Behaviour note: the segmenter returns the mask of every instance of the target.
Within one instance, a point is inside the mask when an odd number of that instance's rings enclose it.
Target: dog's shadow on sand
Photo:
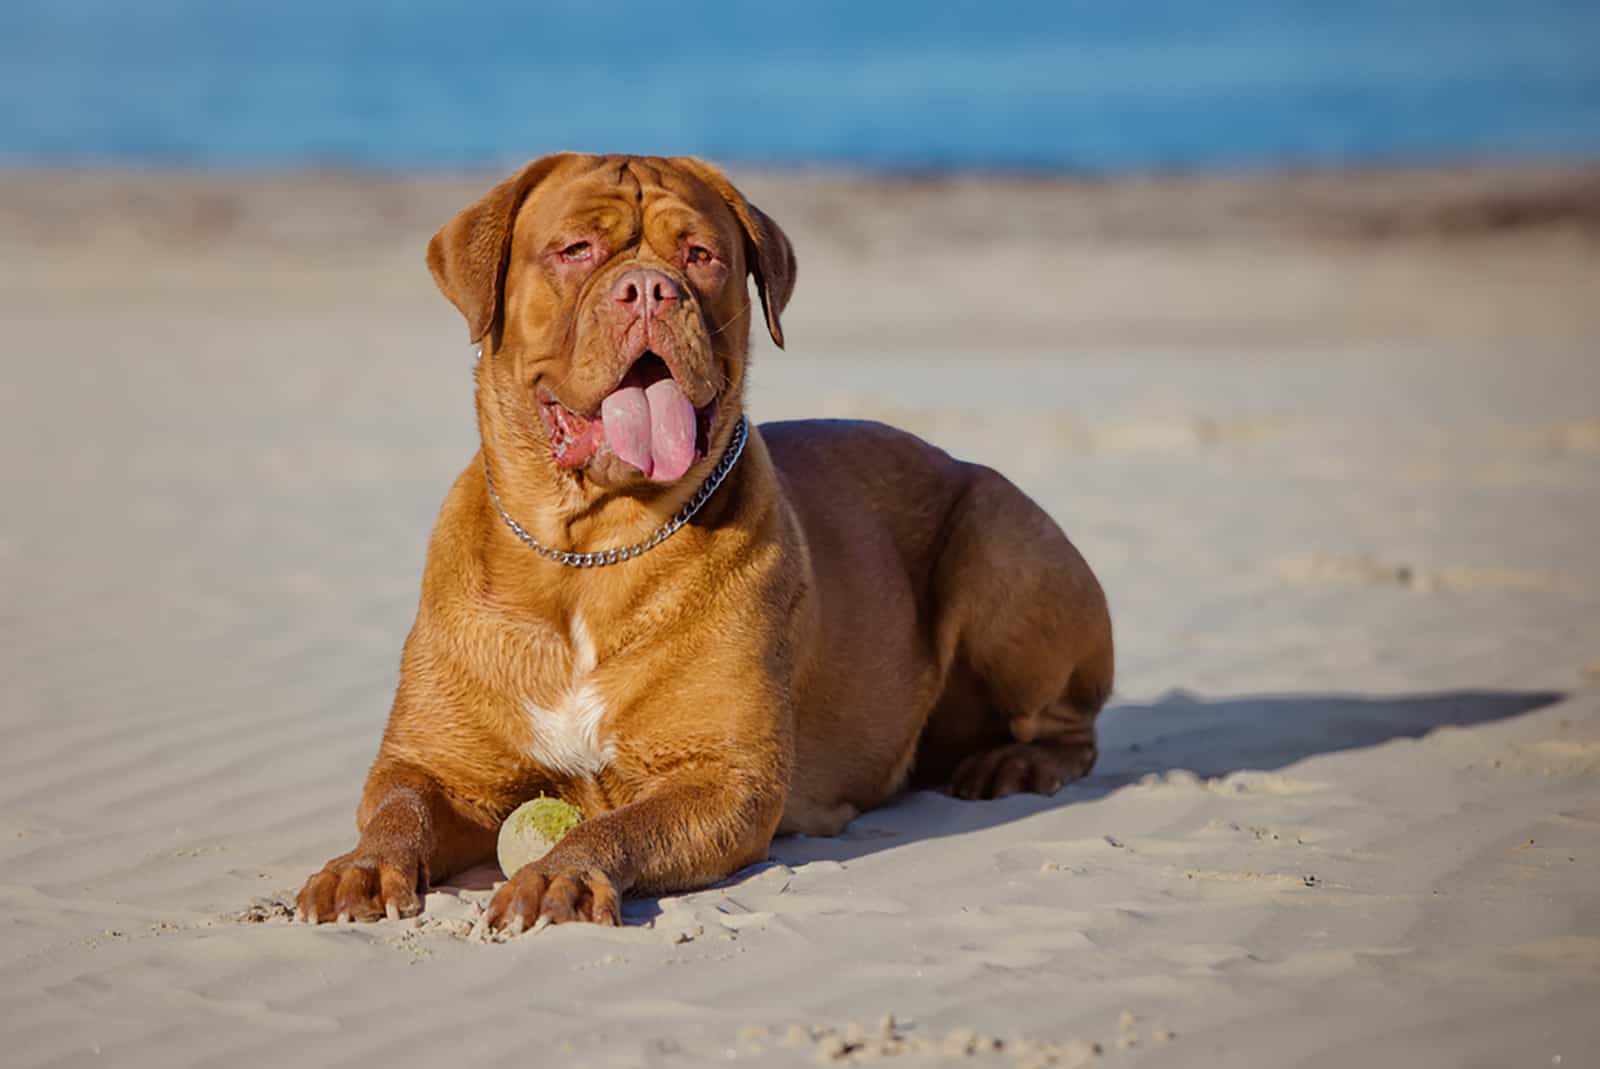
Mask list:
[[[716,886],[732,887],[777,862],[792,865],[821,861],[844,862],[916,841],[985,830],[1059,807],[1094,801],[1150,775],[1182,769],[1204,778],[1222,777],[1234,772],[1278,770],[1312,756],[1379,745],[1397,739],[1418,739],[1441,727],[1466,727],[1513,718],[1553,705],[1567,696],[1559,692],[1458,691],[1401,696],[1293,695],[1203,699],[1178,691],[1149,704],[1115,704],[1102,713],[1099,724],[1100,760],[1090,775],[1049,797],[1024,794],[995,801],[965,802],[927,791],[910,792],[856,820],[834,838],[784,837],[774,841],[770,860],[737,872]],[[661,914],[660,898],[629,899],[623,907],[626,924],[647,923]],[[500,876],[492,864],[450,881],[466,889],[488,890]]]
[[[1277,770],[1314,755],[1374,746],[1396,739],[1419,738],[1441,727],[1464,727],[1507,719],[1548,707],[1567,696],[1559,692],[1456,691],[1402,696],[1296,695],[1203,699],[1178,691],[1150,704],[1115,704],[1102,713],[1099,726],[1100,760],[1090,775],[1051,796],[1021,795],[990,802],[964,802],[927,792],[912,792],[858,818],[836,838],[785,837],[774,841],[771,859],[791,865],[824,860],[843,862],[914,841],[970,832],[1011,822],[1043,811],[1097,799],[1150,775],[1184,769],[1206,779],[1237,772]],[[731,878],[735,883],[750,873],[748,869]]]

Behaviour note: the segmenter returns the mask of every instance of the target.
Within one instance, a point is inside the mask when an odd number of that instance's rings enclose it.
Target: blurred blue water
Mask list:
[[[555,148],[697,153],[732,161],[841,164],[891,168],[1072,169],[1093,172],[1365,163],[1471,158],[1600,156],[1600,0],[1154,0],[1034,3],[831,0],[778,5],[749,0],[595,0],[588,2],[401,0],[0,0],[0,163],[107,162],[216,166],[309,165],[383,167],[503,165]]]

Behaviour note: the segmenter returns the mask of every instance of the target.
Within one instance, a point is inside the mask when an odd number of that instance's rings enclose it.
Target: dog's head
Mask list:
[[[429,242],[428,264],[440,289],[467,319],[470,338],[484,348],[478,387],[492,391],[513,447],[547,451],[558,470],[606,489],[677,482],[727,440],[741,408],[752,308],[745,277],[754,276],[772,338],[782,347],[780,316],[794,287],[796,264],[789,240],[771,219],[748,202],[717,169],[696,159],[557,154],[532,162],[454,218]]]

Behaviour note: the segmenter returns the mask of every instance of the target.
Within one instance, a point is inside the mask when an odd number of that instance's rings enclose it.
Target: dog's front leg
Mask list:
[[[380,760],[369,775],[357,817],[359,840],[354,850],[332,859],[306,882],[297,899],[297,916],[310,922],[367,921],[416,915],[432,879],[441,878],[492,855],[495,830],[458,812],[433,776],[409,765]]]
[[[543,920],[551,924],[579,920],[611,925],[621,924],[621,898],[634,890],[657,891],[701,887],[765,857],[782,809],[782,791],[735,772],[721,770],[673,776],[637,800],[578,825],[549,854],[517,871],[496,893],[488,910],[489,925],[516,933]]]

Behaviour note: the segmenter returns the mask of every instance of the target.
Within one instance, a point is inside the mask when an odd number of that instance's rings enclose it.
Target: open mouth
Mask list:
[[[547,393],[540,398],[540,409],[555,460],[559,465],[575,469],[606,448],[658,484],[678,481],[693,464],[707,455],[716,401],[697,410],[674,379],[667,365],[657,354],[647,351],[632,365],[614,390],[602,400],[598,414],[583,417],[567,408]]]

